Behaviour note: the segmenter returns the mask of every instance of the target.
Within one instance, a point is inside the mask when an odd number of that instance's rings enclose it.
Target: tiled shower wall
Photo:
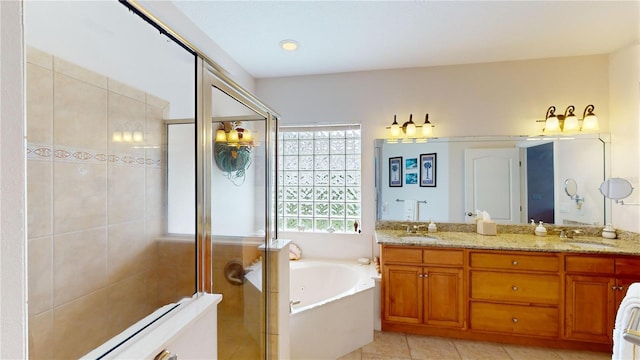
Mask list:
[[[187,254],[177,260],[180,273],[167,273],[167,267],[159,263],[165,256],[160,240],[164,234],[165,198],[164,119],[168,114],[169,105],[166,101],[38,50],[30,48],[27,54],[27,155],[29,318],[30,358],[76,359],[162,305],[193,293],[195,267],[192,254],[194,246],[185,246]],[[125,129],[144,131],[144,143],[113,142],[111,133]]]

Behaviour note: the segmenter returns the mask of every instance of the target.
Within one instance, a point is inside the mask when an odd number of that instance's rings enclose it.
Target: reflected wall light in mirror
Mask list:
[[[550,106],[547,110],[544,120],[537,120],[537,122],[544,122],[545,125],[542,131],[548,133],[563,132],[567,133],[581,131],[591,131],[599,129],[598,119],[594,113],[595,105],[588,105],[583,112],[583,118],[579,119],[574,113],[576,106],[570,105],[565,110],[564,114],[556,115],[556,106]]]
[[[239,186],[244,182],[246,175],[246,171],[252,163],[251,155],[254,144],[252,135],[250,131],[241,127],[242,125],[240,121],[222,122],[219,129],[216,132],[214,148],[214,158],[217,166],[224,172],[234,185]]]
[[[433,133],[433,129],[434,125],[429,121],[429,116],[428,112],[425,116],[425,122],[421,125],[416,125],[412,119],[412,114],[410,114],[409,120],[401,125],[400,127],[395,114],[393,123],[387,128],[389,131],[389,136],[386,142],[393,143],[400,141],[403,143],[413,143],[414,141],[417,143],[425,143],[429,137],[431,137]]]
[[[122,142],[129,143],[134,142],[139,143],[144,141],[144,137],[142,129],[142,124],[138,123],[133,124],[118,124],[115,131],[113,131],[111,136],[113,142]]]
[[[616,204],[625,205],[631,205],[640,206],[640,203],[626,203],[621,199],[627,198],[633,192],[633,188],[631,184],[628,180],[621,178],[611,178],[604,181],[599,188],[602,195],[609,199],[615,200]]]

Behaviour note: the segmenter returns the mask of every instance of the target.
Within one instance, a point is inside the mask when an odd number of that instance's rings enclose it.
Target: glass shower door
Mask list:
[[[218,359],[253,359],[266,358],[267,351],[266,330],[267,319],[265,285],[268,278],[262,274],[269,274],[267,260],[263,255],[269,244],[268,239],[275,238],[270,222],[271,192],[267,191],[274,179],[274,168],[268,152],[268,142],[275,138],[275,119],[249,97],[228,86],[211,68],[205,71],[204,98],[212,101],[203,108],[202,122],[198,124],[200,156],[198,181],[202,183],[200,189],[199,224],[202,236],[200,259],[203,265],[202,290],[223,295],[223,299],[218,308]]]

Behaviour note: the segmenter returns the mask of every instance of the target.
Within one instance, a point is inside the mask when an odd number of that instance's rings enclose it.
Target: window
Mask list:
[[[354,223],[360,222],[361,204],[361,133],[359,125],[335,125],[331,126],[296,127],[281,127],[279,132],[278,199],[278,230],[348,233],[355,232]]]

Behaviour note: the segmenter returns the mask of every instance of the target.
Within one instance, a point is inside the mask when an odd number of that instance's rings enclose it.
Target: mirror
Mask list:
[[[569,197],[573,198],[577,193],[577,184],[575,180],[575,179],[570,178],[565,180],[564,184],[564,188],[565,192]]]
[[[418,201],[418,221],[452,222],[457,223],[473,221],[476,210],[487,211],[496,222],[503,224],[527,224],[532,218],[536,222],[561,225],[605,225],[607,214],[605,200],[597,189],[606,177],[610,142],[610,134],[581,134],[568,137],[549,137],[503,136],[435,138],[425,143],[389,143],[383,139],[376,140],[375,149],[376,164],[377,220],[405,221],[403,200]],[[433,162],[436,186],[426,186],[412,180],[419,177],[419,168],[411,166],[425,154],[437,154],[437,163]],[[389,186],[389,158],[396,158],[400,161],[403,172],[402,186]],[[583,193],[576,200],[578,183]]]
[[[619,178],[610,178],[603,182],[599,188],[601,194],[607,198],[615,200],[620,200],[626,198],[632,194],[633,188],[630,182],[625,179]]]

